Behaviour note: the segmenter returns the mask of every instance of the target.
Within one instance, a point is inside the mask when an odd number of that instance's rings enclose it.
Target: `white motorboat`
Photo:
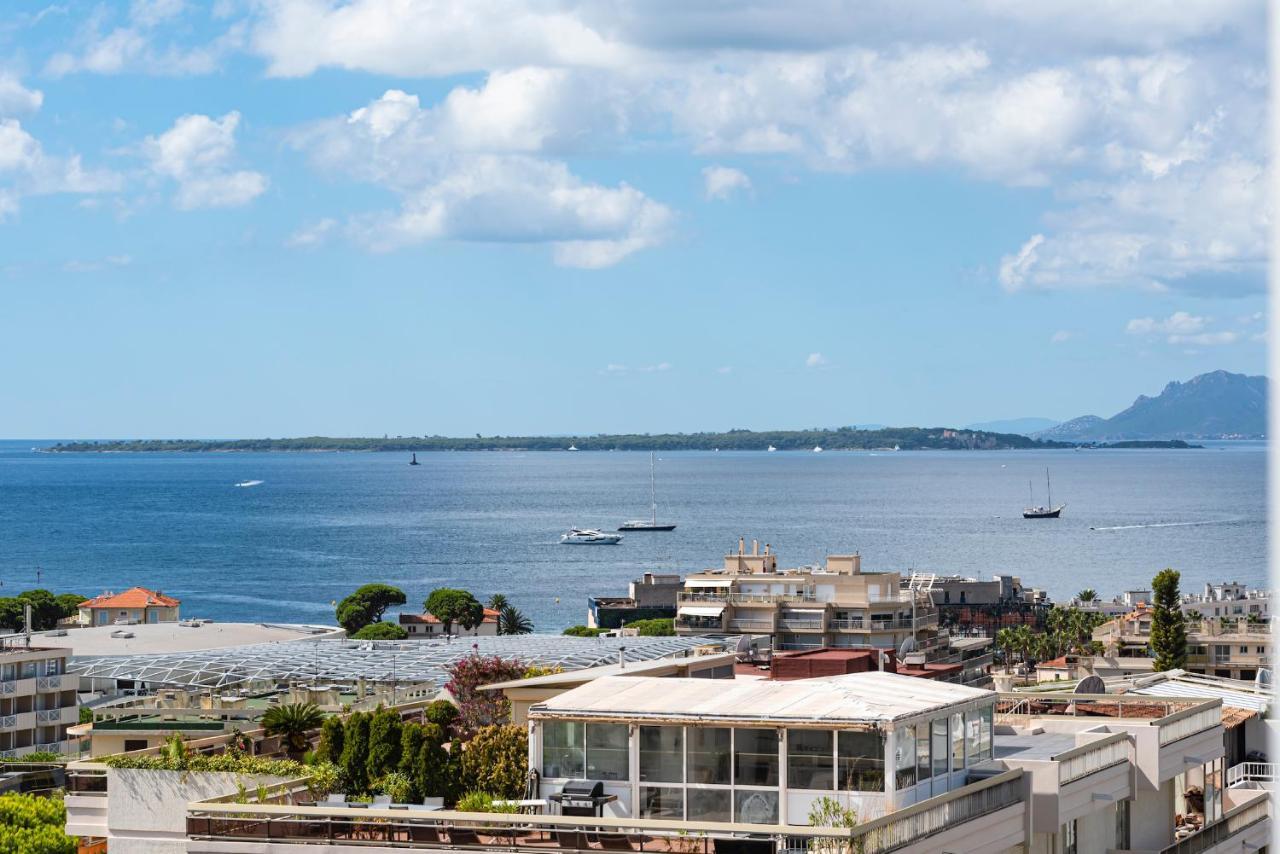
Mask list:
[[[823,448],[819,446],[815,446],[813,450],[814,453],[819,453],[823,452]]]
[[[769,452],[776,452],[777,448],[774,446],[770,444],[767,448],[768,453]]]
[[[596,529],[585,529],[573,528],[561,536],[560,544],[576,544],[597,545],[616,544],[621,541],[622,536],[618,534],[606,533]]]

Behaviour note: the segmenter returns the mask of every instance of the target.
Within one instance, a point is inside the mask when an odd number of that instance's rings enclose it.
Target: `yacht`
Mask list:
[[[618,534],[605,533],[596,529],[586,529],[572,528],[560,538],[560,544],[578,544],[595,545],[616,544],[621,541],[622,536]]]
[[[767,448],[768,453],[769,452],[776,452],[777,448],[774,446],[770,444]]]
[[[1024,519],[1058,519],[1066,505],[1065,503],[1056,507],[1052,506],[1051,486],[1049,478],[1049,471],[1046,467],[1046,483],[1048,498],[1048,506],[1036,505],[1034,501],[1033,488],[1029,482],[1031,493],[1031,506],[1025,508],[1022,515]]]
[[[823,448],[819,446],[815,446],[813,449],[814,454],[815,453],[819,453],[823,452]]]
[[[621,531],[671,531],[675,529],[675,523],[657,523],[656,516],[655,464],[655,454],[651,451],[650,470],[651,498],[651,518],[647,520],[632,520],[624,523],[617,529]]]

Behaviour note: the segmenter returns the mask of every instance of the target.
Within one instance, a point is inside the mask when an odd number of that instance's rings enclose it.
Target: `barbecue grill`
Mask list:
[[[575,780],[567,782],[560,792],[548,796],[548,800],[559,804],[561,815],[572,816],[594,816],[599,817],[603,815],[603,805],[617,800],[617,795],[605,795],[603,782],[588,780]]]

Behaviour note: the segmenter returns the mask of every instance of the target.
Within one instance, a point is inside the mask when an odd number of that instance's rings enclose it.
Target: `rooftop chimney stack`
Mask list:
[[[757,539],[753,539],[752,544],[752,556],[759,556],[759,544]]]
[[[738,547],[738,553],[741,557],[745,552],[745,539],[742,537],[740,537]]]

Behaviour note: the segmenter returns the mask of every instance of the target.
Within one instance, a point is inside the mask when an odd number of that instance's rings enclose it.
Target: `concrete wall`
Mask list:
[[[1175,793],[1174,780],[1166,780],[1157,790],[1139,790],[1131,808],[1131,841],[1130,846],[1132,850],[1150,850],[1159,851],[1173,842],[1173,824]]]

